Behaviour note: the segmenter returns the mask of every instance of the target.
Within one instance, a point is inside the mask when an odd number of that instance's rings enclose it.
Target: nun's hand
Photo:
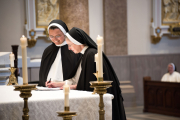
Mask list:
[[[75,90],[76,90],[77,85],[70,85],[70,89]]]
[[[50,81],[46,81],[45,84],[46,87],[48,87],[48,83],[52,82]]]
[[[51,82],[47,84],[48,89],[49,88],[54,88],[61,87],[66,83],[62,82]]]

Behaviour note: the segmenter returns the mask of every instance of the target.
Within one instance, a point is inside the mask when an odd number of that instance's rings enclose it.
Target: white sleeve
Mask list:
[[[161,80],[162,81],[167,81],[167,76],[168,75],[164,74]]]
[[[177,82],[180,82],[180,72],[177,77]]]
[[[75,78],[73,76],[73,78],[66,80],[68,85],[72,85],[77,84]]]
[[[81,70],[81,61],[76,72],[75,76],[72,78],[65,81],[68,81],[68,84],[71,85],[76,85],[78,83],[81,72],[82,68]]]

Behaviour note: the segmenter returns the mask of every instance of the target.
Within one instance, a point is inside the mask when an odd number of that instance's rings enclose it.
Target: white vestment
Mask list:
[[[58,82],[62,82],[63,80],[63,76],[62,63],[61,52],[61,48],[59,48],[59,50],[55,59],[52,65],[48,74],[47,80],[48,82],[51,78],[51,81]],[[55,45],[58,46],[63,46],[67,44],[65,40],[61,45]]]
[[[180,73],[179,73],[175,71],[171,74],[169,73],[164,74],[161,80],[161,81],[168,82],[180,82]]]

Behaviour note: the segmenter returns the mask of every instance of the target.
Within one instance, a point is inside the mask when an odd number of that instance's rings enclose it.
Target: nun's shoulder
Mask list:
[[[50,44],[49,46],[45,48],[44,52],[50,51],[56,48],[55,44],[51,43],[53,44]]]
[[[54,51],[54,50],[58,48],[54,45],[56,44],[51,43],[53,44],[50,45],[46,48],[45,49],[43,53],[42,58],[44,58]]]
[[[176,71],[173,72],[177,75],[180,75],[180,73]]]
[[[97,53],[97,49],[92,48],[88,48],[87,50],[87,54],[92,54],[90,55],[95,54]]]

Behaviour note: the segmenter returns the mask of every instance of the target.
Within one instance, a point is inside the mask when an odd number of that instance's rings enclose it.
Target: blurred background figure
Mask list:
[[[174,64],[172,63],[169,63],[168,66],[167,70],[168,68],[168,73],[164,74],[161,80],[161,81],[170,82],[180,82],[180,74],[177,72],[175,71],[177,70]]]

